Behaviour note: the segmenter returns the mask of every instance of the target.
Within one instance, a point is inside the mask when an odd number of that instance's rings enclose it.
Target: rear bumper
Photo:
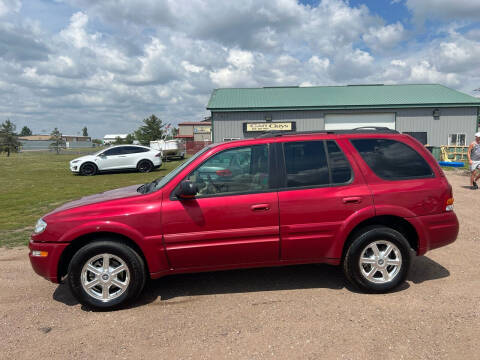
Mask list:
[[[419,217],[415,218],[417,223],[416,225],[417,229],[423,229],[423,236],[419,236],[419,242],[418,255],[422,255],[430,250],[444,246],[454,242],[457,238],[459,230],[459,223],[455,213],[453,211],[440,214]]]
[[[30,261],[33,269],[37,274],[52,282],[57,283],[59,282],[58,275],[58,266],[60,257],[64,250],[68,245],[68,243],[48,243],[36,242],[30,241],[29,246],[30,251],[29,254]],[[32,256],[32,250],[44,251],[48,253],[47,257],[42,257]]]

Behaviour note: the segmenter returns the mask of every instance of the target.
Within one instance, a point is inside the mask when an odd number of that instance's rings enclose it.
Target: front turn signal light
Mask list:
[[[31,255],[35,257],[46,257],[48,256],[48,252],[46,251],[32,250],[32,251]]]

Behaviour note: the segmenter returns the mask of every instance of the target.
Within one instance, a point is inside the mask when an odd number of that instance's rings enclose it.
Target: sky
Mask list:
[[[213,89],[225,87],[308,86],[363,84],[439,83],[474,96],[480,96],[480,56],[480,0],[300,0],[101,0],[0,0],[0,122],[9,119],[15,123],[18,131],[26,125],[35,133],[50,133],[56,126],[65,134],[79,134],[86,125],[91,136],[100,138],[109,133],[130,133],[139,127],[143,119],[154,113],[166,123],[178,124],[183,121],[199,121],[209,115],[206,106]]]

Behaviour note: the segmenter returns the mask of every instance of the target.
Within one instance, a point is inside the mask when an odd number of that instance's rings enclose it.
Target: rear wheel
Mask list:
[[[377,226],[364,229],[361,233],[357,234],[353,241],[347,250],[344,260],[343,265],[344,272],[346,276],[355,286],[364,291],[378,293],[388,292],[405,281],[407,275],[411,260],[409,243],[402,234],[397,231],[390,228]]]
[[[86,176],[92,176],[96,174],[98,169],[97,168],[95,164],[91,163],[84,163],[86,164],[82,164],[79,171],[81,175]]]
[[[146,279],[145,265],[142,258],[132,249],[126,245],[111,241],[98,241],[87,245],[80,249],[73,257],[70,263],[68,281],[70,289],[78,301],[82,304],[95,309],[112,309],[124,305],[138,296],[143,289]]]
[[[140,172],[144,173],[152,171],[154,166],[152,162],[148,160],[142,160],[138,163],[137,168],[137,170]]]

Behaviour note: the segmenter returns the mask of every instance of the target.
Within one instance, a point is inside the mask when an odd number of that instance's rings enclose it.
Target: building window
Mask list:
[[[448,145],[451,146],[466,146],[466,136],[467,135],[459,133],[461,134],[449,134],[448,141]]]
[[[406,134],[412,136],[424,145],[428,144],[427,139],[427,132],[403,132],[403,134]]]

